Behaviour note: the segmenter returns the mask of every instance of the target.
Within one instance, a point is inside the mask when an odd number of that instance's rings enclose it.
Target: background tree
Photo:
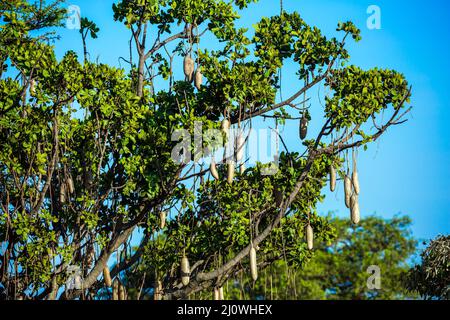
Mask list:
[[[408,276],[407,281],[408,288],[413,291],[417,292],[426,299],[435,299],[450,300],[450,236],[440,236],[430,242],[427,248],[422,252],[421,256],[422,260],[420,264],[411,269]]]
[[[348,38],[360,40],[359,30],[350,22],[339,23],[339,38],[326,38],[318,28],[310,26],[295,12],[261,19],[250,38],[246,29],[235,27],[239,12],[255,1],[243,0],[122,0],[113,5],[114,19],[123,23],[131,31],[132,43],[127,70],[90,61],[86,48],[84,61],[70,50],[61,60],[56,59],[51,42],[55,36],[44,32],[59,24],[64,14],[59,2],[31,4],[22,0],[0,1],[1,26],[0,33],[0,217],[1,260],[0,280],[8,299],[94,299],[101,293],[111,298],[110,277],[118,284],[121,272],[135,266],[138,260],[153,271],[151,275],[135,270],[145,282],[148,275],[161,284],[160,298],[169,299],[183,298],[207,288],[222,286],[228,279],[249,268],[248,254],[258,248],[256,264],[260,270],[283,258],[292,267],[302,266],[313,254],[304,241],[305,229],[313,230],[317,244],[330,241],[335,231],[332,223],[316,214],[316,203],[324,198],[321,192],[332,167],[343,178],[348,169],[349,152],[376,140],[390,127],[401,123],[410,94],[407,81],[397,71],[378,69],[366,70],[348,64],[350,56],[344,46]],[[178,142],[170,140],[175,129],[185,129],[193,136],[195,122],[202,122],[204,129],[219,129],[224,119],[234,127],[247,128],[259,117],[276,115],[283,121],[291,121],[294,111],[302,114],[302,138],[309,115],[304,102],[312,89],[325,86],[329,94],[324,98],[323,122],[317,136],[308,138],[296,151],[278,154],[279,169],[274,175],[266,176],[263,163],[235,173],[230,156],[227,164],[218,164],[219,180],[210,180],[210,170],[196,163],[179,163],[171,157]],[[285,100],[276,102],[276,94],[279,89],[279,70],[288,60],[296,63],[297,91]],[[203,74],[205,81],[191,85],[192,71],[178,72],[183,60]],[[81,269],[81,276],[75,288],[66,287],[69,265]],[[189,285],[180,280],[180,265],[183,255],[191,261]],[[93,37],[101,34],[96,25],[84,19],[82,36],[84,45],[89,31]],[[201,46],[203,37],[215,38],[214,51]],[[187,146],[186,154],[198,155],[201,150],[195,144]],[[138,250],[132,251],[131,236],[139,237]],[[168,222],[161,225],[162,212],[169,212]],[[118,262],[109,270],[114,254]],[[351,203],[357,208],[356,190]]]
[[[294,299],[307,300],[330,299],[358,300],[363,299],[380,299],[384,300],[412,298],[417,297],[407,290],[402,280],[409,269],[408,261],[415,251],[417,241],[411,236],[411,220],[406,216],[400,216],[385,220],[374,215],[361,220],[359,226],[350,226],[347,219],[333,218],[329,220],[336,228],[336,238],[332,241],[331,245],[319,244],[315,250],[313,258],[298,269],[293,269],[282,259],[271,265],[262,272],[259,280],[255,283],[247,273],[241,272],[227,282],[223,287],[225,299],[236,300],[248,299],[257,300],[285,300]],[[380,290],[367,288],[367,280],[370,275],[367,271],[368,266],[377,265],[381,271],[381,286]],[[138,277],[134,277],[134,272],[130,271],[126,273],[127,284],[131,287],[137,288],[133,294],[137,293],[141,284]],[[140,297],[144,299],[152,299],[154,291],[153,283],[149,282],[142,290]],[[209,289],[190,297],[197,299],[213,299],[213,294]],[[151,273],[150,269],[146,271]]]

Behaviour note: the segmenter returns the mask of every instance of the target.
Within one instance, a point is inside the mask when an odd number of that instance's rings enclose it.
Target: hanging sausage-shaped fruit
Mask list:
[[[250,264],[251,276],[254,282],[255,281],[256,281],[258,277],[257,262],[256,250],[252,243],[251,245],[250,254],[249,253],[250,260]]]
[[[308,250],[312,250],[313,248],[314,238],[314,234],[313,229],[309,223],[308,224],[306,228],[306,237]]]
[[[351,206],[350,210],[351,214],[351,219],[354,225],[358,224],[360,221],[360,212],[358,195],[357,194],[353,194],[351,198]]]
[[[304,111],[301,118],[300,122],[299,131],[300,135],[300,139],[303,140],[306,138],[308,130],[309,120],[309,115],[308,111]]]
[[[345,200],[345,204],[347,208],[350,208],[350,201],[352,194],[352,183],[350,178],[347,171],[347,173],[344,178],[344,184]]]
[[[218,289],[219,293],[219,300],[224,300],[224,294],[223,287],[221,287]]]
[[[185,287],[186,286],[189,284],[190,280],[190,266],[188,258],[184,255],[181,260],[181,277],[182,283]]]
[[[165,228],[166,220],[167,213],[164,211],[160,211],[160,229],[164,229]]]
[[[333,163],[330,168],[330,174],[329,172],[330,178],[330,191],[333,192],[335,191],[336,187],[336,168],[335,170]]]
[[[203,82],[203,76],[201,72],[200,67],[198,67],[195,73],[194,80],[195,87],[198,89],[196,90],[200,90]]]
[[[65,204],[67,199],[66,200],[67,195],[66,184],[64,183],[62,183],[60,189],[59,199],[61,204]]]
[[[184,58],[183,66],[184,68],[184,73],[187,81],[192,82],[193,78],[195,65],[194,61],[190,55],[191,54],[187,54]]]
[[[219,180],[219,176],[216,164],[213,156],[211,159],[210,167],[211,175],[215,178],[213,179]]]
[[[74,182],[71,176],[69,176],[67,180],[67,183],[70,194],[74,194],[75,190]]]
[[[230,127],[230,121],[228,119],[224,119],[221,124],[221,129],[222,131],[225,136],[228,136],[229,131]]]
[[[235,171],[235,164],[233,160],[229,160],[228,162],[227,160],[227,182],[230,184],[232,184],[234,179]]]

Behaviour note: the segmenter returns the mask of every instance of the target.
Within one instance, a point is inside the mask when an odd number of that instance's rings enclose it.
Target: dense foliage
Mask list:
[[[421,253],[421,263],[410,270],[409,276],[407,280],[408,286],[410,289],[417,292],[426,299],[439,299],[450,300],[450,236],[440,236],[429,242],[428,247]]]
[[[0,2],[0,239],[0,283],[8,299],[60,299],[110,297],[110,290],[101,273],[116,257],[118,261],[109,273],[117,282],[123,271],[132,268],[137,275],[161,281],[163,299],[182,298],[210,287],[223,285],[230,277],[249,268],[247,256],[253,246],[258,248],[258,263],[260,270],[283,257],[290,266],[302,266],[313,254],[304,241],[305,225],[312,225],[316,243],[329,243],[335,234],[334,224],[316,213],[316,203],[325,199],[322,193],[331,166],[335,167],[342,178],[346,168],[347,151],[372,143],[391,126],[401,123],[410,94],[407,81],[396,71],[379,69],[363,70],[350,64],[345,44],[349,37],[360,41],[359,31],[350,21],[338,25],[339,38],[327,38],[318,28],[308,25],[297,12],[264,18],[256,25],[252,37],[246,29],[236,27],[240,12],[256,0],[123,0],[113,4],[114,18],[130,30],[132,40],[128,68],[123,69],[92,61],[88,53],[88,38],[101,37],[101,28],[87,19],[82,20],[80,33],[84,46],[84,58],[69,50],[60,60],[55,57],[53,42],[58,36],[51,29],[60,25],[65,13],[59,0],[50,4],[13,0]],[[248,126],[252,120],[265,115],[281,115],[285,122],[296,109],[306,115],[306,109],[297,101],[319,86],[325,86],[329,94],[325,99],[323,124],[317,137],[309,137],[297,150],[281,153],[278,172],[274,175],[264,175],[265,164],[256,164],[237,174],[230,184],[223,177],[227,166],[219,164],[220,180],[211,180],[209,169],[194,163],[179,163],[171,158],[177,142],[170,139],[174,130],[183,128],[194,134],[194,122],[202,122],[204,129],[218,128],[225,117],[234,126]],[[276,102],[280,69],[287,61],[294,61],[298,90],[284,101]],[[192,56],[206,79],[198,89],[177,70],[186,56]],[[180,282],[179,266],[183,254],[189,258],[191,265],[189,286]],[[78,287],[68,289],[69,265],[81,269],[81,279]],[[200,46],[204,37],[215,39],[214,50]],[[169,220],[161,230],[160,212],[169,212]],[[131,250],[131,236],[140,240],[137,250]],[[192,154],[199,153],[198,146],[188,145]]]

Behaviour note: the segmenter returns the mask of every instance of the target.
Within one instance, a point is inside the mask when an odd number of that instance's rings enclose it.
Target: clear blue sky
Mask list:
[[[362,214],[366,215],[375,213],[387,218],[399,213],[407,214],[414,219],[413,232],[417,238],[428,239],[440,234],[450,234],[450,136],[449,132],[450,114],[449,104],[450,98],[450,2],[443,0],[420,1],[416,0],[377,1],[353,0],[284,0],[284,8],[289,12],[298,11],[307,22],[321,28],[326,35],[333,36],[338,21],[352,20],[362,31],[363,40],[356,45],[350,44],[351,62],[365,69],[374,67],[391,68],[403,72],[413,87],[413,95],[411,103],[414,107],[407,124],[390,129],[378,143],[372,145],[367,152],[360,152],[359,168],[362,192],[360,198]],[[97,58],[101,62],[118,65],[118,56],[128,57],[129,32],[122,24],[113,22],[112,1],[102,0],[74,0],[69,3],[81,7],[81,14],[96,22],[101,29],[98,40],[88,42],[92,60]],[[279,13],[279,0],[260,0],[258,4],[254,4],[242,13],[243,20],[242,25],[249,27],[263,16],[270,16]],[[62,28],[59,32],[63,39],[56,45],[59,56],[69,49],[82,53],[79,32]],[[336,194],[329,195],[324,203],[319,206],[320,212],[334,211],[343,216],[348,215],[342,200],[342,185]],[[373,3],[381,8],[382,30],[370,30],[366,28],[367,9]],[[299,144],[296,124],[286,126],[283,135],[291,149]],[[289,65],[283,73],[283,94],[286,98],[293,89],[294,77],[288,75]],[[316,130],[313,111],[312,131]]]

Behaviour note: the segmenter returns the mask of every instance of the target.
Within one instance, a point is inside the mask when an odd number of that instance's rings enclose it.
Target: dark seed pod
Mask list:
[[[306,138],[308,130],[308,120],[305,114],[304,114],[301,119],[300,124],[300,129],[299,127],[300,135],[301,140],[304,140]]]

